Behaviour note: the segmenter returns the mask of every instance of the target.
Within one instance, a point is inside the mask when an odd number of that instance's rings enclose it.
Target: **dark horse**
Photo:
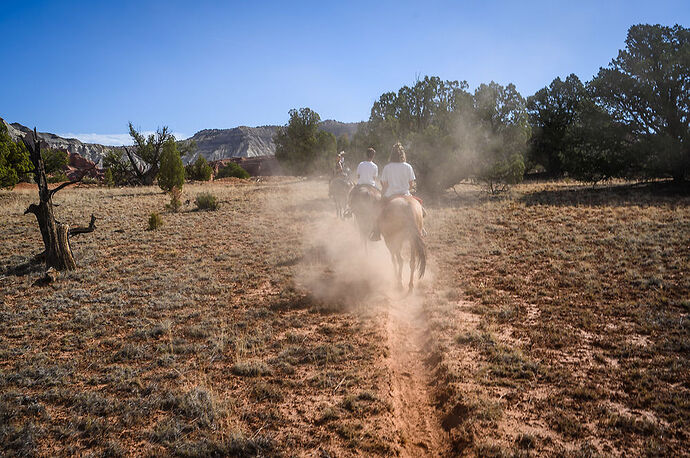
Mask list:
[[[329,197],[333,198],[336,207],[337,217],[343,219],[347,204],[348,196],[353,185],[345,176],[336,176],[329,182]]]
[[[380,210],[381,195],[381,191],[374,187],[369,185],[364,184],[355,186],[351,191],[349,197],[349,208],[352,214],[354,214],[361,238],[364,244],[365,250],[367,249],[367,242],[372,231],[377,217]]]
[[[391,254],[396,276],[396,280],[402,290],[402,276],[403,260],[401,252],[404,243],[409,241],[410,249],[410,263],[409,292],[412,292],[414,285],[414,275],[417,270],[420,279],[424,276],[426,265],[426,247],[422,237],[423,231],[423,209],[421,203],[412,196],[398,196],[389,201],[383,209],[379,221],[381,233]]]

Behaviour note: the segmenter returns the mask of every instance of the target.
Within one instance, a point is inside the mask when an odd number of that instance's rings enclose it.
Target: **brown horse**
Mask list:
[[[366,185],[357,185],[351,191],[349,197],[349,210],[354,216],[366,251],[367,249],[367,242],[372,231],[378,214],[380,210],[381,191],[372,186]]]
[[[329,182],[329,195],[335,202],[337,217],[341,219],[344,217],[344,213],[346,208],[349,194],[353,186],[351,182],[344,176],[336,176]]]
[[[402,290],[402,278],[403,260],[401,252],[405,242],[409,242],[410,248],[410,263],[409,292],[414,289],[414,273],[418,270],[418,278],[422,278],[425,272],[426,264],[426,247],[422,237],[423,231],[423,211],[421,203],[411,196],[398,196],[389,201],[383,209],[379,221],[381,233],[390,252],[394,267],[397,282]]]

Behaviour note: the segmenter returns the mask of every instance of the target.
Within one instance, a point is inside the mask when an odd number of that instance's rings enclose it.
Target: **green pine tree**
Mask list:
[[[185,170],[175,141],[171,138],[166,141],[163,146],[160,161],[160,168],[158,176],[158,186],[165,192],[169,192],[175,187],[181,189],[184,184]]]

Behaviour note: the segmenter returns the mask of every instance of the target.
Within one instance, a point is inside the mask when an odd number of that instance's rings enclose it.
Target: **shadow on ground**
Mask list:
[[[570,188],[565,188],[550,190],[545,190],[524,195],[519,200],[528,205],[581,206],[589,206],[594,207],[615,205],[620,206],[656,206],[660,205],[685,206],[690,205],[690,183],[676,183],[668,181],[660,182],[613,185],[606,185],[599,187],[592,187],[574,186]]]

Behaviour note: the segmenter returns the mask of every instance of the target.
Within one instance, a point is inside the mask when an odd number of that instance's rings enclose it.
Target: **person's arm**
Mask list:
[[[382,195],[385,195],[386,189],[387,191],[388,183],[384,181],[381,181],[382,186],[382,190],[381,191]]]
[[[415,183],[416,177],[413,170],[411,166],[409,166],[409,177],[410,181],[409,182],[409,187],[410,193],[414,188],[415,190]]]

